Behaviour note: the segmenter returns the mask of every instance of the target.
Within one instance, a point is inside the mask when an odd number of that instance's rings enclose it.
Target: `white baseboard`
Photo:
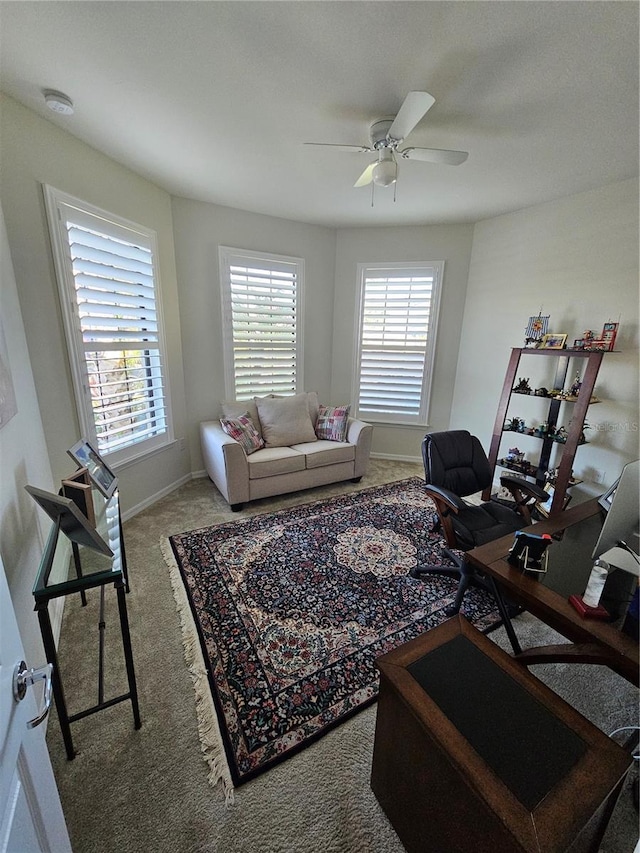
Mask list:
[[[139,503],[122,514],[122,522],[127,521],[162,498],[166,496],[188,482],[194,479],[204,478],[208,476],[206,470],[202,470],[191,472],[165,488],[160,492]],[[383,459],[391,461],[415,463],[421,464],[423,460],[419,457],[389,454],[371,453],[371,458]]]
[[[398,455],[393,454],[375,453],[371,452],[370,457],[376,459],[381,459],[393,461],[414,463],[421,464],[423,459],[421,457]]]
[[[127,521],[142,511],[177,489],[186,483],[192,480],[196,475],[189,473],[157,493],[122,513],[122,522]]]

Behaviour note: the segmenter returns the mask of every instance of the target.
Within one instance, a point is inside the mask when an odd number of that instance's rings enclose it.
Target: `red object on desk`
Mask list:
[[[571,595],[568,599],[570,604],[573,606],[580,615],[586,618],[601,619],[610,619],[610,615],[606,609],[601,605],[599,605],[595,608],[585,604],[581,596]]]

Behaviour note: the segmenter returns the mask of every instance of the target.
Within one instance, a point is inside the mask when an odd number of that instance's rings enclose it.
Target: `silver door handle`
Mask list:
[[[16,703],[23,700],[29,686],[34,685],[36,681],[44,680],[44,687],[43,706],[38,715],[27,723],[27,728],[36,728],[47,716],[51,707],[52,699],[52,679],[53,665],[48,663],[37,669],[28,669],[25,662],[21,661],[14,669],[13,682],[13,693]]]

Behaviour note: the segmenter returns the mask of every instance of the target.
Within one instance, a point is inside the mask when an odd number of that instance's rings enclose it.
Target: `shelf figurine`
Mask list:
[[[539,347],[543,337],[548,330],[550,315],[542,316],[540,312],[539,315],[530,317],[525,333],[525,347],[531,348],[535,348]]]
[[[519,450],[519,448],[515,447],[509,449],[508,453],[506,458],[509,462],[522,463],[524,459],[524,452]]]
[[[531,394],[532,390],[529,384],[529,378],[519,378],[518,382],[513,389],[513,393],[527,394]]]
[[[579,371],[577,371],[573,384],[572,384],[569,392],[571,396],[576,397],[579,395],[580,390],[582,383],[580,377]]]

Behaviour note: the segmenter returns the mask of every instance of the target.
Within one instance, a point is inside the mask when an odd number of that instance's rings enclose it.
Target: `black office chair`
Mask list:
[[[441,527],[447,544],[444,554],[454,564],[450,566],[419,566],[410,571],[413,578],[435,573],[461,577],[453,606],[447,609],[447,615],[455,615],[459,610],[465,593],[471,581],[483,583],[463,553],[476,547],[513,532],[531,524],[530,506],[538,500],[545,501],[549,496],[542,488],[520,477],[504,473],[499,480],[511,492],[515,509],[496,500],[474,504],[465,502],[463,498],[482,491],[492,485],[492,474],[487,457],[478,439],[465,430],[425,434],[422,444],[422,452],[425,469],[426,492],[434,501],[437,511],[437,527]]]

